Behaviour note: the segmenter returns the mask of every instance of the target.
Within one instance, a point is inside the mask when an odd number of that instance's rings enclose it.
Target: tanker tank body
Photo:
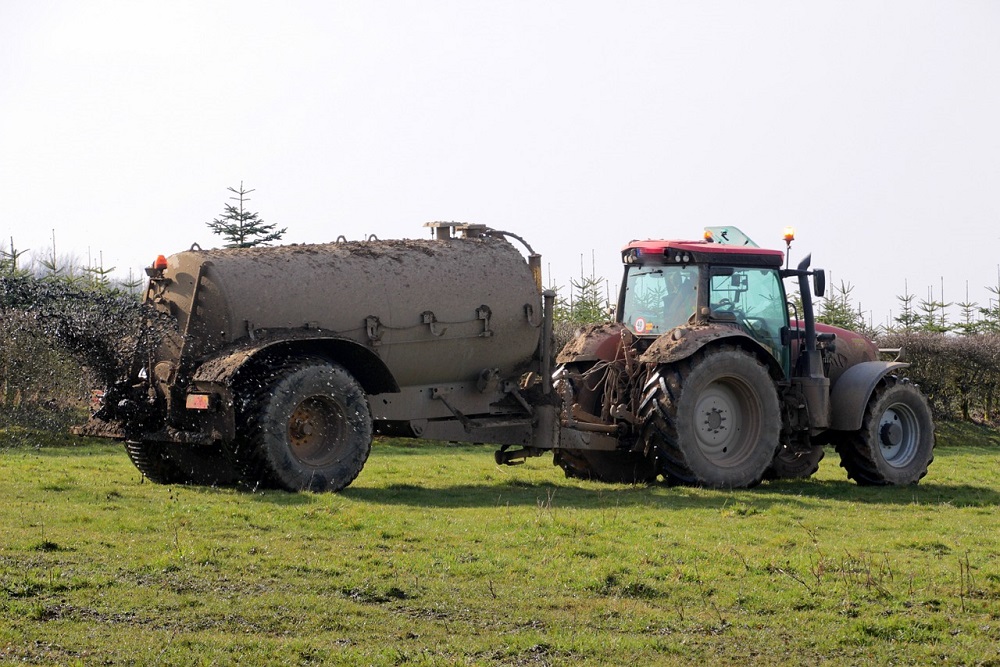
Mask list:
[[[126,448],[137,467],[154,482],[227,482],[235,479],[289,489],[339,490],[356,478],[368,455],[373,433],[526,446],[533,438],[534,409],[522,393],[520,380],[529,371],[541,371],[542,298],[537,272],[500,233],[481,226],[439,222],[436,240],[395,240],[180,252],[150,270],[147,304],[173,326],[159,327],[160,334],[137,353],[130,376],[106,391],[102,406],[82,432],[126,439]]]

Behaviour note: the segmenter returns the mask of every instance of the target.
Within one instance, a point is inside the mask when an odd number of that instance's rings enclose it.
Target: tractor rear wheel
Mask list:
[[[655,452],[661,471],[670,482],[720,488],[750,487],[760,482],[778,447],[781,424],[779,403],[774,383],[764,365],[748,352],[728,346],[699,352],[688,360],[658,367],[647,381],[641,412],[644,424],[643,435],[649,451]]]
[[[240,455],[246,482],[255,485],[275,486],[291,491],[339,491],[352,482],[360,472],[369,455],[372,439],[372,418],[363,388],[344,368],[323,359],[311,357],[290,361],[271,369],[268,381],[262,383],[251,399],[241,430]]]
[[[926,400],[916,387],[907,380],[888,376],[885,383],[875,390],[866,409],[861,429],[848,438],[842,438],[837,444],[837,450],[841,457],[841,466],[846,469],[848,476],[860,485],[896,485],[915,484],[926,475],[929,464],[933,461],[934,436],[932,415]]]

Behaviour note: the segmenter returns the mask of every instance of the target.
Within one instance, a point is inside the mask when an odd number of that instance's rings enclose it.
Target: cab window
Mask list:
[[[777,272],[771,269],[731,268],[714,267],[711,272],[709,302],[712,315],[718,319],[732,318],[752,336],[771,350],[776,359],[782,360],[781,330],[787,323],[787,312],[783,288]]]
[[[686,267],[669,265],[665,266],[632,266],[628,269],[621,321],[638,335],[659,335],[676,327],[687,323],[694,314],[697,306],[698,268],[693,266]]]

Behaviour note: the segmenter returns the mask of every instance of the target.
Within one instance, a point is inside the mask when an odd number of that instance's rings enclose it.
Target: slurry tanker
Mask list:
[[[560,352],[553,349],[554,293],[541,287],[540,257],[517,235],[471,224],[428,223],[434,238],[208,250],[195,248],[158,260],[148,269],[147,322],[128,373],[100,394],[95,414],[78,432],[120,439],[141,474],[159,483],[243,484],[292,490],[337,491],[351,483],[363,469],[374,435],[495,444],[498,464],[514,464],[547,453],[570,476],[624,483],[665,482],[722,488],[751,487],[766,478],[805,477],[814,473],[827,445],[837,451],[848,476],[863,485],[910,484],[922,479],[933,456],[933,421],[925,398],[902,374],[907,364],[880,360],[875,344],[856,333],[816,323],[812,295],[823,296],[824,273],[810,268],[809,256],[796,268],[784,268],[784,252],[759,248],[736,228],[709,228],[699,240],[634,240],[621,250],[624,271],[614,322],[584,326]],[[786,293],[785,279],[797,283],[800,299],[795,306]],[[524,245],[526,259],[511,241]]]

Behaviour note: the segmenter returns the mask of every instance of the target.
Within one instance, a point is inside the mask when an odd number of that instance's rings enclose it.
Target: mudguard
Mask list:
[[[631,338],[631,332],[620,323],[605,323],[586,326],[577,332],[573,339],[566,344],[556,357],[556,363],[563,364],[597,361],[611,361],[623,358],[623,333]]]
[[[669,364],[688,358],[702,348],[709,344],[724,341],[756,351],[761,359],[766,359],[769,370],[777,376],[784,375],[780,365],[770,352],[755,339],[738,328],[731,325],[710,323],[705,325],[695,325],[678,327],[661,336],[638,358],[640,362],[652,364]]]
[[[831,428],[835,430],[852,431],[860,429],[862,425],[865,409],[876,386],[887,374],[897,369],[908,367],[909,363],[884,361],[871,361],[857,364],[844,371],[832,388],[831,393],[832,416],[831,421]]]
[[[327,356],[348,370],[369,394],[399,392],[399,387],[382,360],[368,349],[352,340],[333,336],[299,336],[277,337],[242,344],[202,363],[196,370],[191,379],[193,383],[206,383],[228,386],[247,362],[265,352],[275,352],[281,354],[313,353]]]

